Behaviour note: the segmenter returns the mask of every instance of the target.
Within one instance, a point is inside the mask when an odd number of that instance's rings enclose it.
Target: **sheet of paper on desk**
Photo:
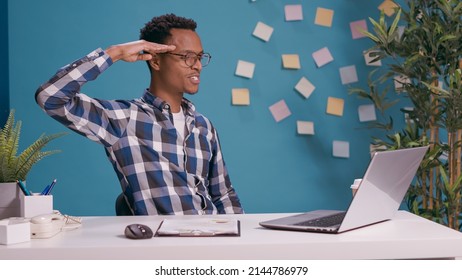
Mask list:
[[[212,219],[214,218],[207,219],[200,218],[196,219],[189,219],[185,220],[171,219],[164,219],[158,229],[156,233],[157,236],[224,236],[228,235],[232,236],[236,236],[240,235],[239,221],[234,219]]]

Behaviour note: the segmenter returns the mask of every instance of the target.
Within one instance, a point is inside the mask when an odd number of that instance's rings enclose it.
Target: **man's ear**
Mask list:
[[[152,58],[149,62],[150,67],[154,70],[158,70],[160,69],[159,56],[156,54],[152,54]]]

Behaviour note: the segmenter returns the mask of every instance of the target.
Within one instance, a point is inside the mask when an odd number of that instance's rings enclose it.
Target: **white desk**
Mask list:
[[[462,258],[462,233],[453,230],[404,211],[399,211],[393,220],[336,235],[328,234],[271,230],[260,227],[257,222],[287,215],[289,214],[257,214],[235,215],[241,222],[241,237],[156,237],[146,240],[130,240],[124,237],[123,233],[126,225],[133,223],[143,223],[155,230],[163,218],[176,219],[188,219],[201,218],[197,216],[144,216],[122,217],[84,217],[82,228],[73,231],[63,232],[50,239],[34,239],[29,242],[11,245],[0,245],[0,259],[197,259],[256,259],[260,260],[269,259],[411,259],[434,258]]]

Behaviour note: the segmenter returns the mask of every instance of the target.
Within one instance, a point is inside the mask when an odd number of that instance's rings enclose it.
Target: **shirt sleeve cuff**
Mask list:
[[[109,55],[103,50],[100,48],[98,48],[87,55],[87,58],[95,63],[100,70],[100,72],[104,72],[107,68],[113,64],[113,62]]]

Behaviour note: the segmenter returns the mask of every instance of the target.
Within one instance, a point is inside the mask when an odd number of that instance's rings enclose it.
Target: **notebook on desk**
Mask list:
[[[157,230],[155,236],[169,236],[192,237],[200,237],[204,236],[208,237],[215,236],[240,236],[240,221],[232,218],[212,218],[196,217],[198,218],[186,219],[164,219]]]
[[[326,210],[318,210],[305,213],[262,222],[259,222],[261,226],[273,229],[304,231],[309,231],[325,233],[339,233],[385,221],[391,219],[399,208],[404,197],[429,146],[421,147],[397,150],[378,152],[372,158],[355,195],[346,211]]]

